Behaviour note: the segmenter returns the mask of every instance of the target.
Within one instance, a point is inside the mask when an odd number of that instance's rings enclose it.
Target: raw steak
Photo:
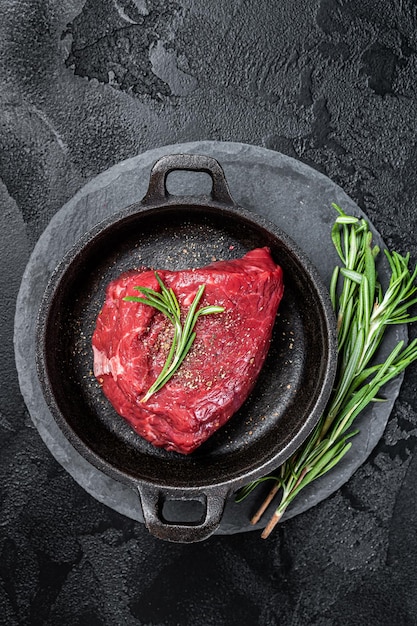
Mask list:
[[[94,356],[94,373],[107,397],[117,412],[127,420],[136,432],[154,445],[185,454],[192,452],[229,419],[245,401],[253,387],[266,357],[278,306],[283,294],[282,269],[274,263],[268,248],[259,248],[249,252],[242,259],[215,262],[202,268],[179,271],[157,270],[164,284],[173,289],[184,315],[193,300],[199,285],[205,284],[205,291],[199,307],[211,304],[223,306],[224,312],[199,317],[195,328],[196,338],[190,351],[174,376],[157,392],[144,403],[139,402],[160,372],[172,341],[173,327],[164,315],[151,306],[136,302],[123,301],[124,296],[141,296],[134,287],[139,286],[161,291],[153,270],[131,271],[123,274],[108,285],[105,302],[98,318],[92,341]]]

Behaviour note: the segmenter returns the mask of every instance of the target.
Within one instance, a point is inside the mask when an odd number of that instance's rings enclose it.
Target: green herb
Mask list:
[[[267,537],[281,518],[289,505],[305,486],[334,468],[352,446],[351,438],[359,431],[352,429],[353,421],[370,402],[379,400],[377,395],[382,386],[405,370],[411,363],[417,360],[417,338],[406,347],[400,341],[384,362],[375,364],[374,359],[388,325],[415,322],[417,317],[409,317],[409,308],[417,303],[417,267],[412,273],[409,268],[409,253],[404,257],[395,252],[384,251],[390,267],[390,280],[385,294],[379,282],[375,262],[380,250],[372,244],[372,235],[367,222],[345,214],[336,204],[332,205],[339,214],[332,229],[332,240],[343,265],[334,269],[330,287],[330,295],[337,319],[338,345],[338,369],[335,386],[325,411],[312,433],[296,453],[279,468],[277,475],[264,477],[245,486],[237,495],[237,501],[241,501],[259,485],[265,481],[273,481],[273,488],[251,521],[255,525],[279,492],[281,500],[262,534],[263,539]]]
[[[133,288],[142,293],[145,297],[128,296],[124,298],[125,301],[136,302],[151,306],[163,313],[174,326],[174,334],[171,346],[164,365],[159,375],[140,401],[145,402],[155,393],[161,389],[176,372],[191,348],[196,336],[194,329],[199,316],[224,312],[224,307],[212,305],[206,306],[196,310],[205,290],[205,284],[200,285],[184,320],[184,325],[182,325],[180,306],[173,290],[165,286],[159,275],[155,271],[155,276],[161,289],[161,293],[150,288],[138,286]]]

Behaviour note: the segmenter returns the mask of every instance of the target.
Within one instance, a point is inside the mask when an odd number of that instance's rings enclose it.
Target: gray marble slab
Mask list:
[[[143,197],[147,189],[151,166],[162,155],[174,153],[198,153],[215,157],[222,165],[233,197],[237,203],[275,222],[297,242],[314,263],[327,285],[337,258],[330,245],[330,231],[335,215],[330,203],[335,202],[352,214],[363,216],[361,210],[336,184],[320,173],[296,160],[276,152],[246,144],[227,142],[201,141],[167,146],[149,151],[115,165],[92,180],[57,212],[36,244],[24,273],[17,301],[14,338],[16,364],[22,393],[34,424],[51,453],[81,487],[99,501],[131,519],[143,521],[142,513],[137,495],[133,490],[100,472],[74,450],[57,426],[45,403],[37,377],[35,365],[35,333],[38,308],[46,285],[53,270],[62,257],[83,234],[102,220]],[[345,483],[366,459],[382,435],[402,382],[401,376],[384,389],[387,401],[370,407],[356,421],[361,432],[355,437],[351,450],[337,467],[303,491],[286,513],[287,518],[298,515],[332,494]],[[230,497],[218,534],[230,534],[260,528],[266,524],[263,520],[256,526],[250,525],[250,518],[263,495],[256,492],[243,503],[237,504]],[[210,179],[203,174],[175,172],[168,177],[168,187],[171,193],[207,193],[210,189]],[[382,359],[398,341],[407,339],[406,327],[396,327],[387,336],[382,347]],[[387,274],[387,268],[383,263],[380,268],[382,283]],[[373,228],[376,242],[383,245],[379,235]]]

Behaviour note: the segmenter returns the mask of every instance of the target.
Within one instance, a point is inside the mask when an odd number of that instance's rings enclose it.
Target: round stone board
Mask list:
[[[84,233],[117,211],[142,199],[147,190],[151,167],[161,156],[174,153],[201,154],[215,157],[222,165],[233,198],[240,205],[265,217],[279,226],[296,241],[315,265],[327,286],[338,259],[331,243],[330,233],[336,214],[330,203],[335,202],[350,214],[363,217],[363,213],[344,191],[324,175],[290,157],[256,146],[230,142],[201,141],[161,147],[121,162],[93,179],[57,212],[36,244],[25,271],[18,296],[15,323],[15,355],[21,390],[32,419],[44,442],[54,457],[84,489],[96,499],[129,518],[144,522],[138,496],[133,489],[107,476],[85,460],[67,441],[46,406],[37,376],[35,362],[35,334],[38,309],[47,283],[55,267],[63,256]],[[385,403],[374,403],[354,422],[360,431],[354,438],[350,451],[334,469],[302,491],[287,511],[286,518],[302,513],[327,497],[343,485],[366,459],[382,435],[401,385],[402,376],[387,384],[384,390]],[[218,534],[230,534],[263,528],[273,510],[273,504],[256,526],[250,525],[250,519],[266,493],[259,488],[238,505],[232,495],[227,503]],[[208,175],[190,172],[172,172],[167,179],[168,189],[176,195],[210,193],[211,183]],[[381,348],[380,359],[384,358],[400,340],[407,340],[406,326],[391,328]],[[388,265],[381,259],[379,274],[382,284],[388,277]],[[372,226],[375,243],[383,247],[381,237]]]

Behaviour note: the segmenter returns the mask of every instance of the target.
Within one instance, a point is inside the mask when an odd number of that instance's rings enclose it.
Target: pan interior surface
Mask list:
[[[93,463],[121,480],[142,480],[180,487],[196,487],[225,482],[250,475],[254,468],[276,459],[278,465],[294,451],[294,443],[301,430],[308,432],[320,416],[313,414],[328,374],[329,341],[328,320],[324,311],[320,291],[299,256],[284,238],[235,211],[179,205],[155,208],[130,214],[111,224],[83,243],[66,262],[46,298],[42,336],[42,365],[45,379],[43,383],[55,418],[73,445]],[[227,423],[195,452],[186,456],[156,448],[136,434],[105,398],[93,374],[92,336],[97,316],[104,302],[106,285],[124,271],[146,267],[176,270],[203,266],[216,260],[239,258],[252,249],[269,245],[275,261],[283,267],[285,294],[280,306],[268,355],[254,390],[242,407]]]

